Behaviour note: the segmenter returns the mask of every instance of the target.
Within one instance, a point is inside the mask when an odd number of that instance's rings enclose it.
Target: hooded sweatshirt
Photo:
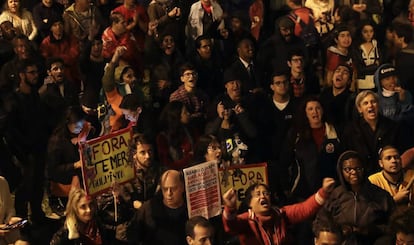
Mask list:
[[[379,97],[380,108],[380,112],[383,116],[393,120],[400,120],[403,115],[413,109],[411,104],[412,100],[412,94],[407,90],[405,90],[405,99],[402,101],[399,100],[399,94],[395,93],[388,95],[384,91],[379,80],[379,71],[386,66],[389,66],[389,64],[382,64],[376,71],[374,75],[374,81],[377,88],[378,88],[377,93]],[[400,81],[397,81],[397,86],[400,86]]]

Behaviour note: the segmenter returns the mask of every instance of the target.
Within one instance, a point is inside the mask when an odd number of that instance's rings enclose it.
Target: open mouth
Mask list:
[[[376,114],[375,110],[373,109],[375,108],[369,108],[367,112],[368,112],[368,115],[373,116],[377,115]]]
[[[267,200],[264,199],[260,201],[260,205],[263,207],[268,208],[269,206],[269,204]]]

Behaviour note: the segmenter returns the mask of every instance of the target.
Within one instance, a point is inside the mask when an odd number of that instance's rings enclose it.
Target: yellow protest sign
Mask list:
[[[219,169],[219,177],[221,192],[223,194],[231,188],[234,188],[237,194],[237,205],[240,206],[240,203],[244,200],[245,196],[245,192],[248,187],[253,184],[258,183],[263,183],[268,185],[267,163],[260,163],[258,164],[253,164],[233,166],[226,169]]]
[[[86,192],[90,195],[96,195],[110,188],[113,182],[121,183],[129,181],[135,178],[135,170],[133,162],[129,159],[129,144],[132,132],[130,127],[105,136],[94,139],[81,144],[80,148],[82,159],[82,173]]]

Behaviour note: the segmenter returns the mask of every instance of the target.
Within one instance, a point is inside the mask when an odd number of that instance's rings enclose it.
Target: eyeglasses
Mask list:
[[[189,78],[190,76],[195,77],[199,76],[198,75],[198,73],[196,72],[187,72],[183,74],[183,76]]]
[[[285,80],[281,81],[277,81],[273,82],[273,84],[280,87],[280,86],[285,85],[285,86],[290,82],[288,80]]]
[[[261,196],[262,194],[264,197],[268,197],[270,196],[270,192],[268,191],[262,191],[264,192],[256,191],[258,192],[254,192],[252,196],[257,198]]]
[[[345,167],[344,166],[343,171],[347,173],[351,173],[352,169],[353,170],[358,173],[362,172],[364,169],[365,168],[359,167],[354,167],[356,168],[349,167]]]

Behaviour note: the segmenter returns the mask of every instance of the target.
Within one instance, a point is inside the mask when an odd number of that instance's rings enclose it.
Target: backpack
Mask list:
[[[311,12],[309,12],[309,21],[310,22],[306,23],[293,11],[287,16],[295,23],[295,36],[298,32],[299,33],[298,37],[302,39],[304,42],[306,47],[315,46],[319,45],[319,34],[315,27],[314,20],[313,16]]]

